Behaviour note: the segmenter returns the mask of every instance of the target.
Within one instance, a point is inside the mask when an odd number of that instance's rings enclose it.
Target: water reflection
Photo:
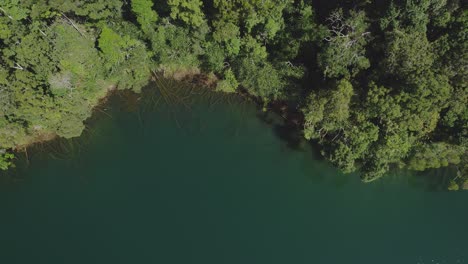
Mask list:
[[[405,183],[413,176],[400,172],[370,184],[362,184],[356,174],[344,175],[324,161],[318,161],[319,156],[307,142],[292,149],[286,139],[281,140],[274,127],[283,125],[283,119],[262,112],[257,106],[242,98],[213,94],[185,100],[185,104],[176,103],[186,97],[187,89],[175,95],[170,96],[172,110],[165,100],[155,101],[143,95],[134,97],[132,106],[122,106],[126,95],[117,93],[87,124],[89,128],[82,137],[68,141],[59,140],[45,143],[35,151],[28,149],[30,165],[18,169],[26,183],[0,192],[0,206],[3,210],[0,225],[4,227],[0,241],[2,263],[60,263],[73,257],[74,263],[230,263],[280,264],[333,263],[415,263],[419,260],[442,259],[454,264],[454,259],[466,259],[467,238],[464,229],[467,219],[466,203],[467,193],[426,192],[416,180],[414,187]],[[266,115],[260,122],[256,115]],[[153,87],[155,96],[161,92]]]
[[[318,183],[325,181],[331,181],[334,186],[340,187],[360,176],[355,174],[343,175],[325,161],[319,151],[320,147],[315,142],[305,140],[302,135],[301,129],[296,121],[282,117],[280,113],[274,113],[283,110],[284,105],[276,106],[275,112],[270,111],[266,112],[248,98],[234,94],[218,93],[199,86],[183,83],[169,79],[155,78],[153,83],[144,88],[140,95],[128,90],[118,91],[108,98],[108,102],[97,107],[92,117],[85,122],[86,129],[79,138],[66,139],[60,138],[50,141],[38,143],[28,148],[23,152],[19,152],[16,159],[16,168],[1,173],[1,182],[22,182],[31,162],[48,162],[48,159],[69,163],[78,170],[82,165],[81,156],[89,150],[90,142],[99,138],[105,138],[108,131],[104,129],[98,129],[98,124],[115,122],[114,117],[126,113],[130,113],[139,125],[135,128],[145,135],[148,122],[154,119],[154,113],[161,113],[171,118],[176,126],[187,134],[192,135],[200,135],[206,133],[206,129],[210,127],[212,120],[204,120],[201,113],[212,112],[223,110],[229,114],[229,122],[223,132],[227,140],[242,140],[239,136],[245,129],[249,129],[249,117],[255,116],[280,139],[285,143],[285,148],[281,150],[287,155],[301,155],[303,173],[312,181]],[[421,172],[410,172],[402,170],[394,170],[383,181],[387,182],[398,181],[403,181],[413,188],[418,188],[428,191],[446,191],[446,186],[455,173],[454,168],[449,167]],[[330,171],[330,176],[326,174],[317,174],[316,171]],[[320,160],[320,163],[314,163],[310,160]],[[317,170],[317,164],[322,167]]]

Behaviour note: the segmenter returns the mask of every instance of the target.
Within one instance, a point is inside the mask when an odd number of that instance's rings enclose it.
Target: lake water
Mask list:
[[[236,98],[207,93],[196,95],[200,90],[172,91],[173,84],[165,81],[159,95],[155,92],[146,93],[142,98],[114,96],[89,124],[87,132],[79,139],[46,143],[29,150],[28,161],[23,157],[17,169],[2,177],[0,192],[0,263],[11,264],[159,263],[164,264],[275,264],[348,263],[365,264],[468,263],[468,192],[446,192],[436,186],[446,172],[439,171],[416,177],[404,172],[370,184],[360,183],[358,175],[343,175],[326,163],[318,159],[309,145],[303,142],[295,149],[279,137],[281,119],[262,114],[255,105]]]

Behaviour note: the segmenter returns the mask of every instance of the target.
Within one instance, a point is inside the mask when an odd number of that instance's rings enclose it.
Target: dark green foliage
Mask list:
[[[101,51],[104,58],[107,69],[109,79],[114,80],[118,87],[124,89],[131,89],[138,91],[145,85],[147,84],[147,78],[150,71],[149,67],[150,63],[149,55],[144,44],[140,40],[134,39],[127,35],[122,37],[111,29],[105,26],[102,30],[98,40],[98,46]]]
[[[203,23],[204,19],[204,15],[201,9],[203,4],[201,0],[168,0],[167,3],[169,6],[171,11],[170,16],[173,19],[177,19],[182,21],[186,24],[190,26],[197,27]]]
[[[238,67],[238,72],[239,80],[240,84],[248,90],[252,95],[260,97],[266,100],[270,98],[276,99],[276,97],[281,95],[284,85],[278,72],[271,63],[265,62],[257,63],[254,59],[248,58],[243,59]]]
[[[338,82],[334,87],[319,94],[312,93],[309,97],[306,107],[303,111],[305,116],[304,133],[306,138],[310,139],[313,138],[320,138],[331,132],[334,132],[345,129],[347,124],[350,113],[349,109],[352,95],[353,95],[353,88],[350,82],[343,79]]]
[[[437,143],[432,143],[421,146],[414,149],[414,152],[408,162],[408,168],[415,170],[423,171],[428,168],[437,168],[447,166],[450,164],[459,164],[461,160],[461,155],[463,155],[463,147],[455,145],[451,145],[443,142],[439,142]]]
[[[166,19],[165,25],[158,28],[155,34],[151,36],[151,40],[156,61],[164,71],[172,72],[183,69],[197,68],[201,63],[199,58],[204,52],[199,40],[188,36],[192,35],[188,28],[178,27],[171,24]]]
[[[387,34],[386,43],[387,45],[384,63],[384,67],[392,74],[399,76],[408,76],[412,74],[421,74],[432,66],[434,59],[431,46],[424,33],[416,32],[407,32],[396,30]]]
[[[10,153],[5,153],[4,150],[1,150],[0,153],[0,170],[5,170],[9,168],[12,164],[12,162],[11,162],[14,157],[14,155]]]
[[[224,77],[222,81],[218,82],[217,89],[219,91],[230,93],[235,92],[239,84],[235,76],[235,75],[231,69],[227,69],[224,73]]]
[[[318,65],[322,70],[325,77],[347,77],[356,75],[362,69],[366,69],[370,66],[369,61],[365,55],[365,46],[370,34],[367,30],[368,26],[364,11],[356,12],[351,10],[346,18],[341,8],[331,13],[327,19],[328,23],[328,33],[324,40],[323,47],[323,51],[318,54]]]
[[[93,107],[112,88],[140,90],[147,82],[152,71],[158,71],[168,76],[182,76],[200,72],[217,77],[217,91],[234,92],[239,88],[262,100],[267,108],[272,100],[284,100],[302,111],[304,118],[304,136],[318,143],[324,157],[346,172],[360,171],[364,181],[376,180],[395,167],[417,170],[455,165],[460,173],[450,183],[449,189],[468,188],[467,162],[468,106],[467,78],[468,74],[468,12],[458,0],[353,1],[353,5],[336,1],[329,2],[324,9],[315,9],[311,1],[261,0],[173,0],[165,1],[143,0],[35,1],[4,0],[0,6],[0,151],[0,170],[10,165],[12,156],[3,150],[24,146],[39,139],[44,135],[79,136],[84,127],[83,121],[91,115]]]

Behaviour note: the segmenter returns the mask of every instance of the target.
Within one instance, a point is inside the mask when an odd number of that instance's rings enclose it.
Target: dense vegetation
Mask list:
[[[138,91],[146,84],[152,71],[169,75],[201,71],[217,82],[217,89],[226,92],[234,92],[241,89],[263,101],[266,108],[272,101],[282,101],[303,113],[304,136],[320,144],[323,156],[345,172],[361,171],[364,181],[371,181],[382,176],[394,166],[418,170],[453,165],[458,166],[459,174],[451,183],[450,189],[468,188],[467,160],[468,104],[467,79],[468,12],[459,0],[356,0],[352,1],[324,0],[172,0],[163,1],[143,0],[3,0],[0,6],[0,169],[6,169],[14,158],[11,151],[52,134],[67,138],[80,135],[84,128],[83,121],[91,115],[93,106],[113,87]]]

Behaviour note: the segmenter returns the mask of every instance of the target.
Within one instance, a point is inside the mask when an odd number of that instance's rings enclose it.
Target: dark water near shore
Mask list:
[[[21,166],[8,177],[4,176],[0,190],[0,263],[11,264],[15,263],[80,264],[88,263],[237,264],[277,264],[344,263],[375,264],[398,263],[468,263],[468,192],[448,192],[435,188],[445,172],[437,171],[440,175],[394,175],[371,184],[362,184],[356,175],[343,175],[324,162],[314,158],[313,150],[303,142],[295,150],[277,135],[282,121],[276,116],[263,116],[256,107],[237,98],[208,94],[196,96],[199,90],[174,91],[171,83],[164,83],[163,96],[148,93],[140,99],[114,96],[108,106],[102,108],[84,136],[78,139],[43,144],[30,151],[28,166]]]

